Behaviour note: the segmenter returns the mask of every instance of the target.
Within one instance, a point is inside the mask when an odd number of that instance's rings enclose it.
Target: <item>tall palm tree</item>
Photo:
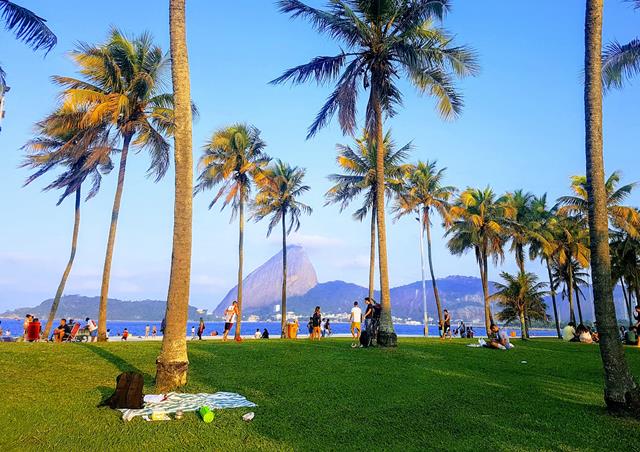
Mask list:
[[[374,291],[376,228],[376,166],[378,145],[370,134],[364,131],[362,137],[355,140],[353,148],[347,145],[337,144],[338,153],[337,162],[339,167],[344,170],[344,174],[331,174],[328,179],[335,184],[326,192],[327,204],[340,204],[341,213],[357,196],[364,195],[362,206],[352,215],[355,219],[361,221],[371,212],[369,284],[369,297],[373,299]],[[404,169],[403,163],[406,159],[411,148],[410,142],[397,151],[388,131],[384,139],[385,157],[385,191],[388,198],[401,183]]]
[[[640,74],[640,37],[631,40],[629,43],[621,44],[616,40],[606,45],[602,57],[602,77],[605,88],[622,88],[625,82]],[[625,0],[634,4],[635,9],[640,9],[640,0]]]
[[[520,273],[525,273],[525,248],[530,242],[530,223],[532,214],[531,211],[531,205],[534,199],[534,194],[519,189],[506,195],[506,201],[513,210],[514,214],[513,219],[507,222],[508,232],[511,240],[511,250],[514,254],[516,263]],[[528,306],[524,304],[525,330],[525,337],[529,338],[529,319],[527,311]]]
[[[244,208],[250,197],[252,181],[256,176],[268,163],[270,159],[264,152],[266,144],[260,137],[260,132],[257,128],[243,124],[235,124],[216,131],[211,138],[204,146],[204,151],[199,163],[200,173],[195,189],[195,193],[210,189],[217,185],[223,184],[208,207],[210,208],[224,195],[223,210],[228,204],[232,204],[232,221],[238,214],[239,222],[238,268],[237,287],[237,297],[239,312],[235,333],[237,339],[241,337],[243,261],[244,224],[245,220]]]
[[[58,206],[70,195],[75,194],[74,219],[70,255],[53,300],[47,322],[42,337],[49,337],[56,313],[75,259],[80,223],[80,207],[82,196],[82,187],[87,178],[91,178],[91,186],[85,200],[89,200],[96,195],[100,187],[102,174],[108,173],[112,168],[110,156],[113,149],[113,142],[108,128],[101,126],[86,128],[80,126],[81,114],[67,114],[57,111],[36,124],[35,137],[28,141],[24,148],[27,152],[26,159],[22,166],[34,169],[34,173],[26,180],[25,186],[53,170],[62,169],[62,173],[42,190],[58,189],[63,191],[57,203]]]
[[[630,195],[633,189],[637,186],[636,182],[618,186],[621,179],[621,173],[615,170],[607,179],[604,184],[606,196],[606,204],[608,220],[613,227],[627,231],[631,234],[636,237],[640,236],[640,215],[637,209],[622,204]],[[571,179],[571,188],[575,195],[558,197],[558,210],[560,214],[580,215],[587,220],[589,206],[587,180],[587,176],[573,176]]]
[[[186,384],[188,372],[188,359],[186,339],[190,285],[192,238],[192,202],[193,180],[192,131],[192,113],[190,89],[190,76],[186,35],[185,0],[169,0],[169,21],[172,85],[175,104],[173,129],[174,145],[175,175],[174,224],[171,269],[165,316],[166,322],[160,354],[156,361],[156,388],[158,392],[165,393]]]
[[[6,31],[12,31],[17,39],[23,42],[35,51],[43,48],[47,54],[57,43],[57,38],[53,32],[47,27],[46,20],[36,14],[28,9],[8,0],[0,0],[0,20],[3,20]],[[6,86],[6,74],[0,66],[0,98],[4,95]]]
[[[499,320],[509,323],[517,319],[520,323],[521,327],[521,337],[524,341],[528,338],[526,330],[525,312],[528,312],[531,318],[538,320],[547,320],[546,305],[543,299],[547,293],[544,289],[547,283],[538,282],[537,276],[532,273],[527,273],[521,272],[516,275],[512,275],[506,272],[502,272],[501,277],[505,283],[493,283],[497,290],[490,298],[499,302],[503,309],[497,316]]]
[[[552,274],[553,276],[552,285],[555,291],[562,286],[561,295],[562,299],[568,298],[570,305],[570,321],[576,321],[574,306],[577,307],[579,323],[584,324],[580,300],[580,296],[584,295],[579,286],[588,286],[588,273],[586,273],[576,259],[572,259],[570,265],[568,261],[561,263],[556,260],[552,265]]]
[[[286,338],[287,302],[287,235],[293,230],[297,231],[300,226],[300,218],[302,214],[310,214],[313,209],[299,200],[300,196],[310,190],[309,186],[302,184],[306,172],[304,168],[293,167],[281,160],[277,160],[260,174],[257,180],[259,189],[253,204],[253,217],[256,222],[270,216],[267,233],[268,237],[279,222],[282,226],[282,244],[283,262],[282,285],[281,314],[281,337]]]
[[[484,189],[477,189],[469,188],[462,192],[450,210],[450,214],[453,220],[445,235],[450,237],[447,246],[454,255],[461,255],[472,249],[479,267],[484,297],[485,323],[487,334],[493,319],[491,313],[488,281],[488,261],[491,257],[496,265],[498,261],[504,260],[504,247],[508,239],[506,223],[514,214],[505,197],[497,198],[493,191],[488,187]]]
[[[173,96],[164,92],[166,71],[168,60],[159,47],[154,45],[150,33],[130,39],[117,29],[112,29],[108,41],[100,45],[79,44],[77,48],[71,55],[82,75],[82,79],[57,76],[53,80],[65,88],[63,109],[70,111],[87,109],[81,123],[88,125],[109,121],[116,129],[122,140],[117,184],[113,205],[101,286],[98,328],[98,341],[106,341],[106,326],[108,293],[118,218],[124,184],[127,160],[130,146],[147,149],[152,157],[148,173],[158,181],[164,176],[170,161],[170,145],[165,137],[173,132]]]
[[[600,351],[605,374],[605,385],[604,398],[610,412],[629,412],[640,418],[640,390],[629,369],[619,337],[611,281],[611,267],[608,238],[608,200],[604,172],[602,129],[602,60],[602,34],[603,0],[586,0],[585,23],[585,85],[584,94],[586,137],[586,166],[592,277],[596,320],[600,336]]]
[[[444,322],[442,308],[433,267],[431,239],[431,232],[432,212],[439,214],[446,228],[451,225],[451,218],[449,213],[450,201],[457,191],[456,187],[443,185],[446,168],[437,169],[437,161],[420,161],[415,165],[410,165],[406,171],[406,181],[399,195],[394,209],[399,217],[409,214],[417,213],[420,221],[420,237],[426,230],[427,240],[427,253],[432,285],[440,324]],[[424,271],[423,273],[423,301],[426,316],[426,294],[424,284]],[[428,332],[425,318],[425,335]]]
[[[436,98],[439,112],[443,118],[453,118],[461,112],[463,105],[462,97],[454,86],[454,78],[477,74],[478,68],[474,53],[465,47],[453,45],[451,36],[434,25],[434,19],[442,19],[449,8],[449,0],[427,0],[403,1],[391,0],[331,2],[325,10],[313,8],[298,0],[279,0],[280,10],[294,18],[301,17],[309,20],[317,30],[341,42],[345,50],[334,56],[319,56],[305,64],[289,69],[272,83],[303,83],[311,79],[321,84],[335,82],[336,86],[309,129],[308,139],[329,123],[336,112],[343,133],[352,134],[356,127],[358,96],[363,91],[368,93],[365,119],[366,127],[378,144],[376,167],[376,180],[384,180],[384,145],[383,116],[392,117],[402,102],[402,94],[397,84],[402,74],[420,91]],[[395,346],[398,341],[392,323],[387,254],[384,196],[384,185],[378,185],[376,196],[376,217],[378,237],[380,284],[382,309],[378,341],[380,346]]]
[[[557,335],[560,340],[562,337],[558,313],[555,287],[553,283],[552,264],[555,257],[553,253],[555,248],[553,244],[556,238],[556,229],[555,225],[557,221],[556,213],[554,208],[548,209],[547,204],[546,193],[539,197],[534,197],[531,203],[531,218],[528,231],[529,239],[529,257],[532,261],[538,258],[544,263],[547,270],[549,282],[548,281],[549,292],[551,296]]]
[[[588,268],[590,252],[589,247],[589,233],[587,225],[584,219],[578,216],[559,216],[558,221],[554,224],[556,237],[551,244],[552,248],[551,253],[559,270],[566,277],[566,294],[569,302],[570,312],[570,320],[575,322],[573,288],[575,288],[574,273],[575,268]],[[577,267],[573,263],[577,263]]]

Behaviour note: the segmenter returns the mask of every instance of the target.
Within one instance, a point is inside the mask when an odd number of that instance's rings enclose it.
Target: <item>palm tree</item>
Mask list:
[[[555,225],[557,221],[556,213],[555,209],[549,210],[547,206],[546,193],[540,197],[534,197],[531,203],[531,218],[528,231],[529,239],[529,258],[533,260],[540,258],[544,263],[547,270],[549,280],[548,285],[553,307],[554,317],[558,339],[562,338],[558,313],[555,288],[553,283],[552,266],[555,257],[553,254],[555,248],[553,244],[556,238],[556,230]]]
[[[462,192],[450,210],[450,214],[453,220],[445,235],[450,237],[447,245],[450,251],[457,256],[473,250],[479,267],[484,297],[485,325],[488,334],[492,320],[488,282],[488,258],[492,258],[495,265],[499,261],[504,260],[504,247],[507,240],[507,220],[512,218],[514,213],[504,197],[497,198],[493,191],[488,186],[485,190],[469,188]]]
[[[168,60],[160,48],[154,45],[149,33],[130,39],[117,29],[112,29],[108,41],[101,45],[80,44],[71,55],[83,75],[82,79],[56,76],[53,80],[65,88],[63,109],[70,111],[87,109],[81,123],[88,125],[109,121],[116,129],[122,140],[117,186],[114,199],[101,286],[98,331],[98,341],[106,341],[106,324],[108,293],[114,245],[125,176],[127,160],[130,145],[147,149],[152,157],[148,173],[158,181],[164,176],[170,161],[170,145],[165,137],[173,132],[173,96],[164,92],[165,76]]]
[[[22,166],[36,170],[26,181],[25,186],[44,175],[59,168],[64,171],[43,190],[59,189],[63,191],[56,205],[61,204],[67,196],[75,194],[74,220],[70,256],[56,291],[42,338],[48,338],[68,278],[72,268],[76,254],[80,223],[80,209],[82,186],[87,178],[91,178],[91,187],[85,200],[89,200],[96,195],[100,187],[102,174],[109,172],[112,168],[110,154],[114,148],[109,129],[100,125],[95,127],[83,128],[79,125],[83,114],[66,114],[57,110],[36,125],[36,137],[28,141],[24,148],[27,152],[26,159]]]
[[[537,276],[532,273],[527,273],[521,272],[516,275],[512,275],[506,272],[502,272],[501,277],[505,283],[493,283],[497,290],[490,298],[499,302],[503,309],[497,316],[499,320],[509,323],[518,320],[521,326],[521,339],[527,340],[525,313],[528,312],[532,319],[543,320],[547,320],[546,309],[546,305],[543,300],[547,292],[543,290],[547,284],[538,281]]]
[[[279,0],[280,11],[295,17],[307,18],[317,30],[341,42],[345,49],[335,56],[319,56],[304,64],[290,69],[271,83],[303,83],[311,79],[320,84],[335,82],[336,86],[310,127],[307,138],[311,137],[329,122],[336,112],[343,133],[351,134],[355,131],[358,96],[362,90],[368,93],[365,119],[366,127],[378,144],[376,167],[376,180],[384,180],[384,149],[383,114],[392,118],[402,101],[402,94],[397,84],[402,73],[420,91],[436,98],[439,112],[443,118],[453,118],[462,111],[463,101],[453,82],[455,76],[463,77],[476,74],[478,70],[474,53],[464,46],[453,46],[451,37],[442,29],[434,26],[433,19],[442,19],[449,8],[449,0],[429,0],[401,1],[392,0],[331,2],[326,10],[313,8],[298,0]],[[378,185],[376,196],[376,217],[378,237],[380,284],[382,310],[378,341],[381,346],[396,346],[397,340],[392,321],[387,255],[384,195],[384,185]]]
[[[46,26],[46,20],[26,8],[8,0],[0,0],[0,18],[4,23],[5,29],[14,33],[16,39],[23,42],[35,51],[42,49],[47,53],[57,44],[57,38],[53,32]],[[0,99],[6,91],[6,74],[0,66]]]
[[[287,248],[286,237],[293,230],[297,231],[300,226],[300,215],[309,214],[313,211],[309,206],[299,201],[299,197],[311,189],[302,183],[306,172],[303,168],[293,167],[281,160],[277,160],[260,174],[257,180],[259,189],[253,204],[253,217],[256,222],[270,216],[267,233],[268,237],[278,223],[282,223],[282,247],[283,259],[281,317],[281,337],[286,338],[287,308],[286,304],[287,292]]]
[[[602,57],[602,77],[605,88],[622,88],[625,82],[640,74],[640,38],[636,38],[625,44],[620,44],[617,40],[606,45]],[[634,4],[635,9],[640,9],[640,0],[625,0]]]
[[[554,226],[556,231],[556,238],[551,244],[552,249],[550,253],[554,258],[556,266],[564,276],[566,283],[566,294],[569,302],[570,312],[570,320],[575,322],[573,288],[575,288],[574,275],[574,268],[588,268],[590,252],[589,247],[589,233],[587,225],[583,218],[576,216],[559,216],[557,221]],[[582,323],[581,309],[580,311],[580,322]]]
[[[433,291],[440,325],[444,322],[441,303],[433,267],[431,243],[431,216],[432,212],[439,214],[445,226],[450,226],[451,220],[449,213],[450,200],[457,191],[456,187],[443,185],[446,168],[437,169],[437,162],[426,161],[426,162],[419,161],[416,165],[410,165],[406,171],[406,182],[402,190],[399,194],[395,208],[398,217],[409,214],[418,213],[420,224],[420,232],[421,244],[423,234],[426,229],[427,241],[427,253]],[[423,270],[422,280],[423,286],[423,302],[425,313],[425,336],[428,332],[426,313],[426,294]]]
[[[637,184],[636,182],[617,187],[621,179],[621,172],[615,171],[609,176],[604,184],[606,196],[606,205],[609,222],[614,227],[627,231],[635,237],[640,236],[640,215],[637,209],[627,206],[621,204],[631,193]],[[586,176],[573,176],[571,179],[571,188],[575,194],[571,196],[563,196],[558,198],[559,212],[561,214],[579,215],[583,217],[587,220],[589,207],[587,181]]]
[[[186,33],[185,0],[169,0],[169,15],[171,67],[174,102],[174,126],[175,190],[173,244],[170,279],[165,317],[166,321],[161,351],[156,361],[156,390],[162,394],[186,384],[188,371],[188,359],[186,337],[190,288],[191,255],[192,247],[192,202],[193,180],[192,131],[192,113],[190,89],[190,79]]]
[[[353,148],[346,145],[337,144],[338,155],[337,162],[339,167],[344,170],[344,174],[331,174],[328,179],[335,184],[326,192],[327,204],[340,204],[340,212],[347,208],[351,201],[360,195],[364,195],[362,206],[352,215],[356,220],[363,221],[370,210],[371,214],[369,284],[369,297],[373,299],[374,293],[375,254],[376,230],[376,178],[377,142],[364,130],[362,137],[355,140]],[[406,159],[411,148],[410,142],[396,151],[390,132],[386,132],[384,147],[386,151],[384,158],[386,191],[387,198],[401,184],[403,173],[403,163]]]
[[[584,295],[579,286],[588,286],[588,273],[584,271],[576,259],[572,259],[571,264],[568,262],[560,263],[556,260],[552,265],[552,275],[553,273],[552,287],[556,290],[562,285],[561,297],[563,299],[567,298],[570,303],[570,321],[576,321],[573,306],[573,298],[572,291],[575,296],[575,305],[578,311],[578,320],[580,324],[584,324],[580,300],[580,296]]]
[[[638,303],[640,292],[640,242],[625,232],[621,231],[613,231],[610,247],[612,266],[612,279],[614,284],[620,282],[627,310],[629,325],[633,325],[633,319],[632,314],[634,305]]]
[[[619,337],[611,281],[611,267],[608,238],[608,200],[604,174],[602,130],[602,60],[602,34],[603,0],[586,0],[585,23],[585,87],[584,94],[586,137],[586,166],[592,277],[596,320],[600,336],[600,351],[605,374],[605,387],[604,398],[610,412],[629,412],[640,418],[640,390],[629,369]]]
[[[514,213],[513,219],[507,222],[508,231],[511,241],[511,250],[514,254],[516,263],[520,273],[525,273],[525,247],[530,243],[530,223],[532,214],[531,211],[531,205],[534,199],[534,194],[521,190],[516,190],[506,195],[507,202],[510,206]],[[524,305],[525,328],[524,333],[527,338],[529,337],[528,326],[529,328],[529,319],[527,311],[527,304]]]
[[[216,131],[204,147],[204,151],[199,164],[201,170],[194,192],[199,192],[210,189],[217,185],[223,184],[208,207],[210,208],[224,195],[223,208],[232,203],[232,220],[237,214],[239,218],[239,232],[237,297],[239,312],[235,334],[240,339],[241,331],[242,304],[243,258],[244,218],[244,208],[249,199],[251,190],[252,180],[268,163],[270,159],[264,152],[266,144],[260,137],[260,132],[257,128],[243,124],[236,124]]]

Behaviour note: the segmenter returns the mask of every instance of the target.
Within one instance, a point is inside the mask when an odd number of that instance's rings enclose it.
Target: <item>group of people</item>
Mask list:
[[[599,333],[595,329],[581,323],[576,327],[575,321],[571,321],[562,329],[562,337],[564,341],[573,342],[579,342],[588,344],[597,343],[599,342]]]
[[[23,323],[23,331],[22,340],[29,342],[36,342],[43,339],[55,342],[64,342],[73,339],[81,328],[81,324],[73,319],[68,319],[62,318],[59,324],[52,332],[50,338],[42,338],[42,325],[39,319],[30,314],[27,314]],[[89,341],[94,342],[97,338],[97,323],[88,316],[85,320],[85,324],[84,328]]]

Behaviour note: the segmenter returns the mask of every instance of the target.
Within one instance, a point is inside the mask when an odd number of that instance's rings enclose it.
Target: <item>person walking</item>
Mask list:
[[[95,342],[97,339],[97,333],[98,327],[95,321],[88,317],[85,319],[86,323],[86,328],[87,328],[89,332],[90,342]]]
[[[223,341],[227,341],[227,337],[234,323],[236,322],[239,311],[238,308],[238,303],[235,299],[229,307],[224,311],[224,315],[225,323],[223,335]]]
[[[200,319],[198,328],[197,333],[199,340],[202,340],[202,336],[204,332],[205,328],[205,323],[202,317]]]
[[[196,337],[196,333],[195,326],[192,326],[191,329],[191,340],[194,340]]]
[[[327,318],[325,321],[323,329],[323,337],[327,337],[331,336],[332,332],[331,329],[330,320]]]
[[[350,315],[350,320],[351,326],[350,328],[353,339],[358,339],[360,335],[361,331],[361,326],[362,310],[358,305],[358,301],[355,301],[352,309]]]
[[[145,333],[144,337],[146,341],[147,340],[149,336],[150,330],[150,326],[147,324],[145,327]]]
[[[451,338],[451,316],[447,309],[446,308],[443,312],[444,316],[444,324],[443,333],[442,337],[443,339],[447,337]]]

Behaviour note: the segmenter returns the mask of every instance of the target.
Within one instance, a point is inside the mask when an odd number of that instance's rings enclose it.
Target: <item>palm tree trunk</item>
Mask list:
[[[583,317],[581,307],[578,284],[574,284],[574,288],[576,299],[576,304],[578,311],[579,321],[582,325],[584,323],[583,321]]]
[[[424,232],[423,216],[421,214],[418,210],[419,218],[419,241],[420,247],[421,269],[422,295],[423,308],[424,322],[424,336],[428,338],[428,322],[427,303],[426,290],[425,273],[424,250],[423,238]]]
[[[385,347],[397,347],[397,336],[395,332],[392,319],[390,293],[386,237],[384,183],[376,183],[376,209],[378,240],[379,271],[380,277],[381,305],[382,309],[378,334],[377,345]],[[372,95],[375,115],[376,138],[377,144],[376,167],[376,181],[385,181],[385,170],[384,166],[385,154],[383,131],[382,108],[378,92],[380,81],[377,75],[372,84]]]
[[[525,274],[524,253],[524,247],[521,245],[517,245],[516,250],[516,260],[519,270],[521,274]],[[524,337],[528,338],[530,337],[529,333],[529,329],[530,321],[528,313],[528,306],[526,302],[523,307],[524,311],[524,320],[525,318],[524,327]]]
[[[526,322],[524,310],[524,305],[523,308],[519,310],[519,314],[521,325],[521,339],[523,340],[527,340],[528,338],[526,331]]]
[[[625,302],[629,324],[629,326],[632,326],[632,309],[630,297],[631,296],[630,292],[626,289],[624,281],[624,276],[620,279],[622,291]]]
[[[69,259],[56,292],[50,311],[46,325],[41,337],[44,339],[48,338],[50,333],[61,298],[76,255],[77,243],[79,231],[80,221],[81,186],[77,188],[75,195],[74,224],[72,236],[71,251]]]
[[[374,284],[375,269],[376,229],[376,210],[373,206],[371,216],[370,251],[369,276],[369,280],[368,295],[371,300],[374,296]]]
[[[244,227],[244,200],[241,194],[241,198],[239,202],[239,241],[238,250],[239,254],[238,263],[238,277],[237,288],[238,314],[235,333],[236,340],[241,337],[242,304],[242,299],[243,295],[242,291],[243,287],[243,249]]]
[[[163,393],[186,384],[189,363],[187,354],[186,331],[190,290],[190,281],[192,238],[193,159],[192,152],[192,121],[189,68],[186,37],[185,0],[170,0],[170,46],[172,66],[172,76],[175,104],[175,130],[174,134],[175,186],[173,245],[170,279],[166,311],[166,325],[160,354],[157,359],[156,386],[157,393]]]
[[[480,269],[482,286],[483,290],[485,317],[485,321],[486,333],[488,337],[490,331],[490,327],[492,323],[492,317],[490,307],[488,285],[487,262],[486,251],[482,250],[479,263]]]
[[[427,212],[427,217],[425,222],[427,237],[427,253],[430,272],[435,301],[438,313],[439,323],[442,326],[444,321],[439,293],[436,280],[434,273],[432,258],[431,236],[430,229],[430,218]]]
[[[569,262],[567,272],[568,276],[568,280],[566,285],[568,297],[570,313],[570,321],[575,323],[575,318],[573,298],[573,273],[572,268],[570,263],[571,259],[569,257]]]
[[[611,266],[609,248],[607,204],[607,195],[605,190],[602,134],[602,65],[601,61],[602,47],[602,30],[603,0],[586,0],[585,27],[585,80],[586,164],[592,277],[596,320],[600,337],[600,351],[605,374],[605,385],[604,398],[610,412],[629,412],[640,418],[640,391],[630,372],[619,337],[611,280]]]
[[[287,336],[286,326],[287,318],[287,309],[286,305],[287,289],[287,263],[286,222],[286,210],[285,210],[281,219],[282,223],[282,230],[283,264],[282,283],[281,306],[281,338],[286,338]]]
[[[558,337],[560,340],[562,337],[559,320],[556,299],[556,294],[553,288],[553,279],[549,259],[545,257],[545,260],[548,272],[550,293],[551,295],[553,307],[555,323]]]
[[[113,205],[109,232],[102,277],[98,322],[98,342],[107,341],[106,332],[108,295],[111,269],[119,213],[125,177],[127,159],[129,147],[132,137],[132,133],[127,133],[124,137],[119,166],[117,185]]]

